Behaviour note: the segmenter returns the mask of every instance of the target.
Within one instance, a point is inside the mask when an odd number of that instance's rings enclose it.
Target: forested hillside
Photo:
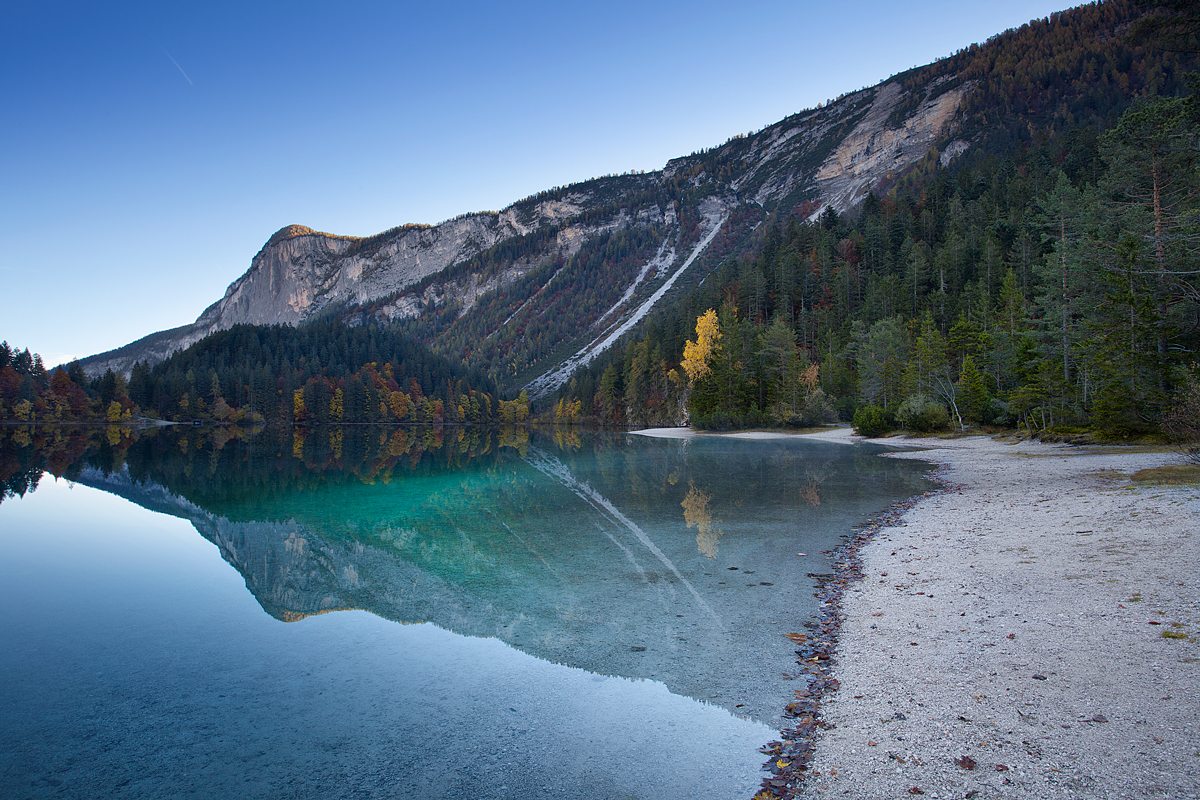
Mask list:
[[[502,401],[493,381],[479,370],[467,371],[424,348],[399,331],[347,326],[329,319],[299,327],[238,325],[211,335],[152,367],[136,363],[128,380],[111,371],[89,381],[77,363],[47,373],[38,358],[0,346],[0,418],[22,421],[127,421],[141,414],[167,420],[202,420],[230,423],[280,422],[300,424],[376,422],[513,422],[525,419],[529,406],[524,398]]]
[[[756,253],[724,262],[720,272],[671,310],[658,313],[632,340],[579,373],[560,394],[559,413],[651,424],[682,418],[685,406],[699,425],[803,423],[828,417],[825,401],[866,430],[996,424],[1042,428],[1083,424],[1118,433],[1152,429],[1163,420],[1180,388],[1193,379],[1200,334],[1200,188],[1196,167],[1200,115],[1182,72],[1192,54],[1157,50],[1153,41],[1079,39],[1080,19],[1130,13],[1128,4],[1106,3],[1037,22],[900,79],[928,83],[930,74],[976,81],[961,134],[977,131],[976,145],[953,160],[932,149],[924,161],[867,197],[861,208],[844,216],[829,210],[810,222],[803,209],[779,208],[757,232]],[[685,341],[699,352],[706,338],[713,344],[699,361],[685,352]],[[686,371],[692,388],[678,390]],[[825,397],[817,396],[812,367]]]

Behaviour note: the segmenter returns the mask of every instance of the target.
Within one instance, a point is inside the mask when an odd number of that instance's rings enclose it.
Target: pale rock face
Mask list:
[[[265,249],[255,257],[248,272],[231,285],[224,298],[198,321],[216,331],[240,323],[267,324],[279,323],[296,324],[332,302],[361,302],[401,289],[468,257],[521,230],[511,217],[507,220],[494,215],[471,215],[433,228],[401,230],[371,255],[344,255],[353,242],[314,233],[287,239]]]
[[[923,157],[946,130],[970,87],[963,86],[948,90],[931,100],[927,100],[897,129],[888,128],[885,122],[903,97],[899,84],[889,83],[881,87],[866,115],[821,166],[815,177],[823,202],[821,210],[829,205],[842,212],[860,202],[870,190],[872,183],[897,172]]]
[[[840,212],[853,207],[879,180],[923,158],[936,143],[944,141],[970,85],[948,90],[922,103],[899,127],[888,127],[889,116],[908,97],[898,83],[889,83],[850,95],[827,106],[798,114],[748,137],[738,137],[715,151],[728,183],[711,185],[702,170],[690,176],[691,186],[712,193],[689,200],[687,209],[676,208],[676,202],[621,205],[612,183],[597,181],[550,200],[520,202],[497,213],[468,214],[435,226],[404,226],[365,240],[319,233],[297,225],[278,231],[252,260],[249,269],[191,325],[147,337],[125,348],[85,360],[85,368],[94,375],[108,369],[128,373],[135,360],[158,361],[216,331],[238,324],[299,324],[325,308],[361,306],[386,297],[388,303],[374,311],[380,321],[417,317],[430,305],[458,304],[458,314],[467,315],[484,295],[518,279],[554,256],[572,257],[592,237],[620,227],[658,225],[670,242],[680,237],[681,213],[701,215],[705,232],[700,250],[676,253],[674,245],[664,246],[652,264],[642,265],[637,282],[673,280],[702,253],[737,204],[768,204],[794,193]],[[496,267],[490,276],[461,273],[430,282],[418,291],[413,286],[504,241],[551,227],[556,235],[540,254]],[[661,185],[704,155],[672,160],[662,172],[637,179],[639,189]],[[650,308],[633,309],[624,302],[604,316],[605,325],[623,331]],[[614,201],[619,202],[607,219],[582,221],[583,215]],[[964,152],[969,145],[957,139],[944,146],[943,161]],[[581,358],[591,358],[609,344],[611,336],[601,335]],[[829,139],[853,119],[855,128],[839,142]],[[561,369],[547,368],[561,381]],[[623,287],[630,298],[636,286]]]
[[[954,140],[948,144],[940,154],[939,161],[942,166],[948,165],[952,160],[965,152],[969,149],[969,144],[961,140]]]
[[[354,240],[311,233],[292,237],[264,248],[253,260],[249,270],[229,287],[223,299],[206,311],[196,323],[210,332],[239,324],[296,324],[331,303],[361,303],[400,290],[513,236],[526,234],[545,224],[552,224],[579,214],[588,197],[580,192],[565,199],[541,202],[527,218],[514,206],[499,214],[473,214],[434,227],[401,229],[370,255],[350,254]]]

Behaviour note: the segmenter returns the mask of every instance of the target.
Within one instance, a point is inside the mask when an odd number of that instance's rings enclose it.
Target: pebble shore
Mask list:
[[[891,509],[834,555],[835,572],[817,577],[823,610],[797,637],[797,688],[781,738],[763,749],[768,758],[761,798],[1006,798],[1200,798],[1200,486],[1147,486],[1130,482],[1135,471],[1180,462],[1176,454],[995,440],[982,436],[953,439],[886,439],[877,443],[925,448],[887,456],[933,461],[944,488]],[[848,428],[814,437],[852,443]]]

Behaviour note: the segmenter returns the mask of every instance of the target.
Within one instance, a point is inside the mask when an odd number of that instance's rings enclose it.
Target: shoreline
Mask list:
[[[1137,486],[1128,479],[1137,470],[1176,463],[1178,455],[966,437],[958,439],[863,440],[871,443],[920,447],[883,456],[933,461],[946,489],[917,498],[892,525],[886,519],[857,550],[862,578],[844,584],[829,671],[841,685],[824,699],[812,759],[802,780],[789,780],[776,796],[805,797],[898,798],[921,794],[941,798],[1200,798],[1200,488],[1193,486]]]
[[[989,437],[861,439],[845,428],[814,434],[789,434],[849,444],[860,441],[902,448],[882,456],[930,461],[943,488],[895,505],[834,555],[835,571],[818,588],[824,607],[796,652],[814,690],[792,704],[782,740],[763,748],[770,771],[757,797],[803,798],[1038,798],[1200,798],[1200,485],[1136,485],[1129,478],[1140,470],[1180,463],[1178,454],[1117,447],[995,441]]]

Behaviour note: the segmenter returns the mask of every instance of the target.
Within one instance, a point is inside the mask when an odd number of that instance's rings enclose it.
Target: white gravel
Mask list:
[[[1015,444],[975,437],[950,440],[906,440],[929,450],[894,455],[940,462],[947,480],[963,488],[925,499],[904,516],[904,525],[883,530],[863,551],[864,580],[847,590],[834,674],[842,684],[822,711],[831,728],[821,736],[802,797],[909,798],[918,794],[933,798],[1200,798],[1200,490],[1195,486],[1139,486],[1128,479],[1138,469],[1179,462],[1173,454],[1025,443]],[[954,763],[964,755],[976,762],[973,771]],[[851,439],[845,429],[821,437]],[[1190,638],[1164,638],[1164,632],[1184,633]]]

